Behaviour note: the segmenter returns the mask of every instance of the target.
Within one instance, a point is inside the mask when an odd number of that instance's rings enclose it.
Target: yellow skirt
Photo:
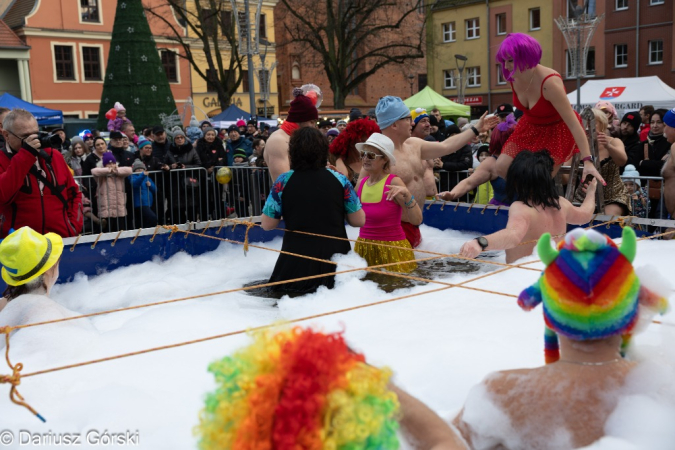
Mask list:
[[[397,262],[402,262],[400,264],[389,266],[383,269],[394,272],[407,273],[411,272],[417,268],[414,253],[410,244],[406,239],[398,241],[385,241],[364,239],[359,237],[356,242],[354,250],[367,261],[368,266],[378,265]],[[405,247],[405,249],[401,248],[393,248],[387,246]]]

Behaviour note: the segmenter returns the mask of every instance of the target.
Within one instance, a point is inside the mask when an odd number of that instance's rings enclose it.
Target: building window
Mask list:
[[[217,18],[216,14],[213,10],[204,8],[201,12],[201,22],[202,32],[208,36],[212,36],[215,31],[217,26]]]
[[[663,40],[655,40],[653,41],[649,41],[649,64],[663,64]]]
[[[80,4],[81,18],[82,22],[100,23],[99,8],[99,0],[80,0]]]
[[[84,80],[89,81],[102,81],[101,70],[101,62],[100,47],[88,47],[82,46],[82,60],[83,64]]]
[[[423,90],[428,84],[427,75],[426,73],[424,74],[418,74],[418,90]]]
[[[445,70],[443,71],[444,77],[444,89],[454,89],[456,88],[455,81],[455,71],[456,70],[453,69],[449,70]]]
[[[506,26],[506,14],[504,13],[502,14],[497,14],[496,17],[496,34],[499,35],[504,35],[507,33]]]
[[[266,40],[267,39],[266,28],[266,15],[264,14],[260,14],[260,19],[258,33],[258,37]]]
[[[659,5],[661,5],[665,3],[664,0],[650,0],[650,6]]]
[[[220,85],[220,81],[218,75],[217,69],[206,69],[207,83],[207,91],[212,92],[218,92],[218,86]]]
[[[539,30],[541,29],[540,14],[540,9],[538,8],[534,8],[529,10],[529,15],[530,31]]]
[[[248,70],[241,70],[242,78],[242,84],[243,92],[244,92],[248,93],[250,88],[248,74]]]
[[[505,85],[507,82],[506,78],[504,77],[501,64],[497,64],[496,66],[497,80],[497,85]]]
[[[614,46],[615,68],[627,67],[628,55],[627,44],[619,44]]]
[[[226,10],[220,11],[220,18],[221,32],[222,36],[228,36],[237,31],[233,28],[232,15],[232,11]]]
[[[467,83],[467,87],[479,87],[481,84],[481,80],[480,67],[470,67],[466,69]]]
[[[456,33],[455,22],[449,22],[451,23],[446,23],[442,24],[442,36],[443,42],[447,43],[448,42],[454,42],[456,39]]]
[[[169,82],[178,83],[177,57],[176,53],[170,50],[162,50],[160,54],[161,54],[161,61],[165,71],[167,78]]]
[[[628,0],[615,0],[615,9],[616,11],[623,10],[627,10],[628,8]]]
[[[87,113],[87,118],[90,119],[97,119],[98,117],[98,113]]]
[[[586,77],[595,76],[595,48],[591,46],[588,50],[586,61]],[[566,68],[565,73],[566,78],[571,78],[576,77],[572,70],[572,57],[569,51],[566,49]]]
[[[465,21],[466,33],[466,39],[476,39],[480,37],[479,21],[478,17],[473,19],[469,19]]]
[[[580,0],[568,0],[567,5],[567,16],[571,18],[576,17],[576,13],[577,9],[581,14],[586,14],[590,17],[596,17],[596,6],[597,0],[588,2],[581,1],[581,5],[578,4]]]
[[[73,56],[73,46],[54,45],[55,71],[57,80],[75,80],[75,76]]]
[[[301,78],[301,72],[299,63],[296,59],[293,63],[291,71],[291,75],[293,80],[300,80]]]

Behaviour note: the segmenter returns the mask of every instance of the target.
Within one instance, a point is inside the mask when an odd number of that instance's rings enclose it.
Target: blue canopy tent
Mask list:
[[[241,109],[232,103],[230,106],[216,116],[209,118],[209,120],[214,126],[224,128],[236,123],[239,120],[247,121],[251,118],[251,114]],[[266,123],[271,126],[275,126],[279,123],[275,120],[271,120],[262,118],[258,118],[258,123]]]
[[[242,119],[246,121],[250,119],[251,115],[247,112],[241,109],[234,104],[232,104],[223,111],[217,115],[210,118],[210,122],[235,122],[238,120]]]
[[[0,107],[5,107],[9,109],[19,108],[24,109],[32,113],[40,126],[53,125],[59,125],[64,123],[63,113],[59,110],[53,110],[30,103],[15,97],[8,93],[4,93],[0,98]]]

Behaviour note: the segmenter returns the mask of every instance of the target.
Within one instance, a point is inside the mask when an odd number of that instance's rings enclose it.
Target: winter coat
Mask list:
[[[152,156],[156,158],[166,164],[170,165],[176,162],[173,158],[170,151],[172,145],[167,139],[165,143],[161,144],[157,142],[152,142]]]
[[[113,120],[109,120],[107,126],[108,131],[121,131],[121,128],[124,123],[131,123],[131,121],[127,118],[125,117],[123,118],[118,117]]]
[[[446,155],[441,158],[443,165],[442,169],[451,172],[467,170],[473,166],[473,162],[472,149],[470,145],[466,145],[452,154]]]
[[[142,173],[134,173],[131,178],[131,182],[133,190],[133,204],[135,208],[143,206],[153,206],[154,200],[154,196],[156,193],[157,189],[155,184],[150,177]],[[147,181],[150,181],[150,186],[147,186]]]
[[[31,152],[23,148],[14,153],[7,147],[0,155],[0,237],[6,237],[9,230],[27,226],[42,234],[53,232],[63,237],[77,236],[83,229],[82,195],[63,157],[57,150],[46,148],[41,152],[51,158],[50,163],[41,156],[37,157]],[[42,173],[54,190],[47,185],[39,182],[37,177],[36,158]]]
[[[642,142],[643,153],[644,155],[644,146],[648,145],[648,155],[649,159],[643,159],[637,167],[637,169],[641,176],[653,176],[657,177],[661,176],[661,170],[666,162],[663,159],[670,149],[671,145],[666,139],[664,134],[656,136],[648,136],[651,141]]]
[[[626,164],[627,165],[631,164],[636,168],[640,166],[640,162],[644,159],[644,151],[643,147],[640,142],[638,134],[637,133],[630,136],[621,138],[622,142],[623,141],[626,153],[628,158]],[[625,165],[620,169],[622,174]]]
[[[118,148],[112,147],[110,145],[109,149],[112,153],[116,160],[118,165],[121,167],[131,167],[135,158],[133,153],[126,150],[122,147]]]
[[[66,162],[73,171],[75,176],[79,176],[83,175],[82,165],[86,159],[87,155],[85,153],[81,156],[75,156],[68,152],[65,158]]]
[[[227,158],[227,165],[232,167],[233,163],[233,157],[235,150],[240,148],[245,150],[247,157],[251,156],[253,152],[252,145],[251,141],[243,137],[240,137],[239,141],[233,142],[229,139],[226,144]]]
[[[126,206],[125,177],[132,175],[132,169],[129,167],[117,167],[117,173],[111,172],[108,167],[92,169],[92,173],[96,178],[98,185],[97,193],[99,218],[124,217],[127,215]]]
[[[193,143],[203,137],[203,133],[201,129],[197,126],[190,126],[186,128],[186,134],[188,139]]]
[[[81,165],[82,169],[82,175],[87,176],[92,175],[92,169],[97,167],[101,167],[102,158],[95,153],[91,152],[85,159]]]
[[[173,144],[170,146],[169,153],[173,159],[177,164],[181,164],[187,167],[198,167],[202,165],[202,163],[196,151],[191,144],[186,142],[186,143],[180,146]]]
[[[216,166],[225,166],[227,163],[227,155],[224,149],[223,143],[218,137],[211,143],[209,143],[203,138],[197,141],[196,149],[203,167],[207,169]]]

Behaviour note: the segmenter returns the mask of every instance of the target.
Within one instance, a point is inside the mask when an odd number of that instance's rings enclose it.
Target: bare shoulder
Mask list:
[[[406,154],[410,155],[421,156],[421,147],[426,141],[419,138],[414,137],[410,137],[404,142],[403,146],[403,150]]]
[[[512,370],[500,371],[492,373],[485,378],[483,382],[487,391],[499,397],[504,397],[509,395],[514,392],[514,389],[518,388],[521,383],[526,383],[539,369],[516,369]]]
[[[401,186],[405,187],[405,184],[400,177],[396,176],[391,180],[391,185]]]
[[[286,143],[287,141],[286,137],[286,133],[282,130],[277,130],[270,136],[266,144],[266,150],[276,150]]]

